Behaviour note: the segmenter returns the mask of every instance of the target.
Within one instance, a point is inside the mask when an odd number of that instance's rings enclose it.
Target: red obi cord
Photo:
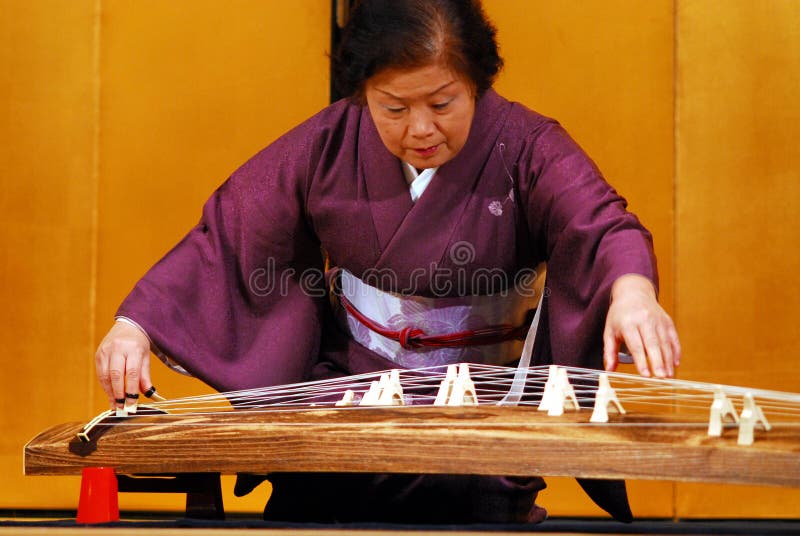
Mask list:
[[[390,329],[372,320],[362,313],[344,296],[338,295],[339,302],[348,313],[369,329],[389,339],[396,341],[405,349],[428,347],[436,348],[449,347],[459,347],[495,344],[511,340],[524,340],[527,334],[529,321],[519,326],[514,326],[507,324],[501,324],[479,329],[462,331],[441,335],[428,335],[418,328],[406,327],[398,331]]]

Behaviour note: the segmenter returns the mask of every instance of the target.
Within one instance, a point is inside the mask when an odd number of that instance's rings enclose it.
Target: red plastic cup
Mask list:
[[[80,524],[106,523],[120,520],[118,500],[118,483],[114,469],[109,467],[85,467],[82,471],[82,476],[80,496],[76,522]]]

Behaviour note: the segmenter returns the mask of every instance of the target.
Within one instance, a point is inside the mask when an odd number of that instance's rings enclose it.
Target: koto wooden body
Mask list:
[[[94,443],[82,443],[75,437],[82,423],[58,425],[40,434],[26,445],[24,461],[26,475],[78,474],[84,466],[110,466],[124,474],[204,472],[225,473],[248,472],[261,473],[292,471],[317,472],[453,473],[679,480],[789,486],[800,486],[800,428],[776,425],[769,433],[758,429],[753,446],[737,446],[737,427],[726,429],[720,438],[706,436],[707,423],[687,424],[670,415],[614,415],[607,424],[590,424],[587,410],[553,418],[528,407],[476,406],[454,408],[420,407],[313,409],[302,411],[226,412],[202,416],[191,415],[145,416],[127,420],[124,425],[109,426]]]

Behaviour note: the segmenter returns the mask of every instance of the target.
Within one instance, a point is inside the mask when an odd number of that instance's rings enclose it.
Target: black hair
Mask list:
[[[486,17],[478,0],[361,0],[354,9],[342,35],[342,40],[332,59],[333,63],[332,74],[334,84],[341,95],[362,99],[366,80],[385,68],[419,67],[436,62],[441,62],[468,78],[475,86],[478,95],[484,93],[492,84],[503,63],[498,51],[495,28]]]

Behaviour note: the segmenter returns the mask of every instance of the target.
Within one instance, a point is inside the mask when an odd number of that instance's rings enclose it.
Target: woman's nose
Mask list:
[[[416,110],[412,109],[409,118],[409,134],[414,137],[419,138],[425,138],[433,134],[435,130],[433,119],[428,111],[423,109]]]

